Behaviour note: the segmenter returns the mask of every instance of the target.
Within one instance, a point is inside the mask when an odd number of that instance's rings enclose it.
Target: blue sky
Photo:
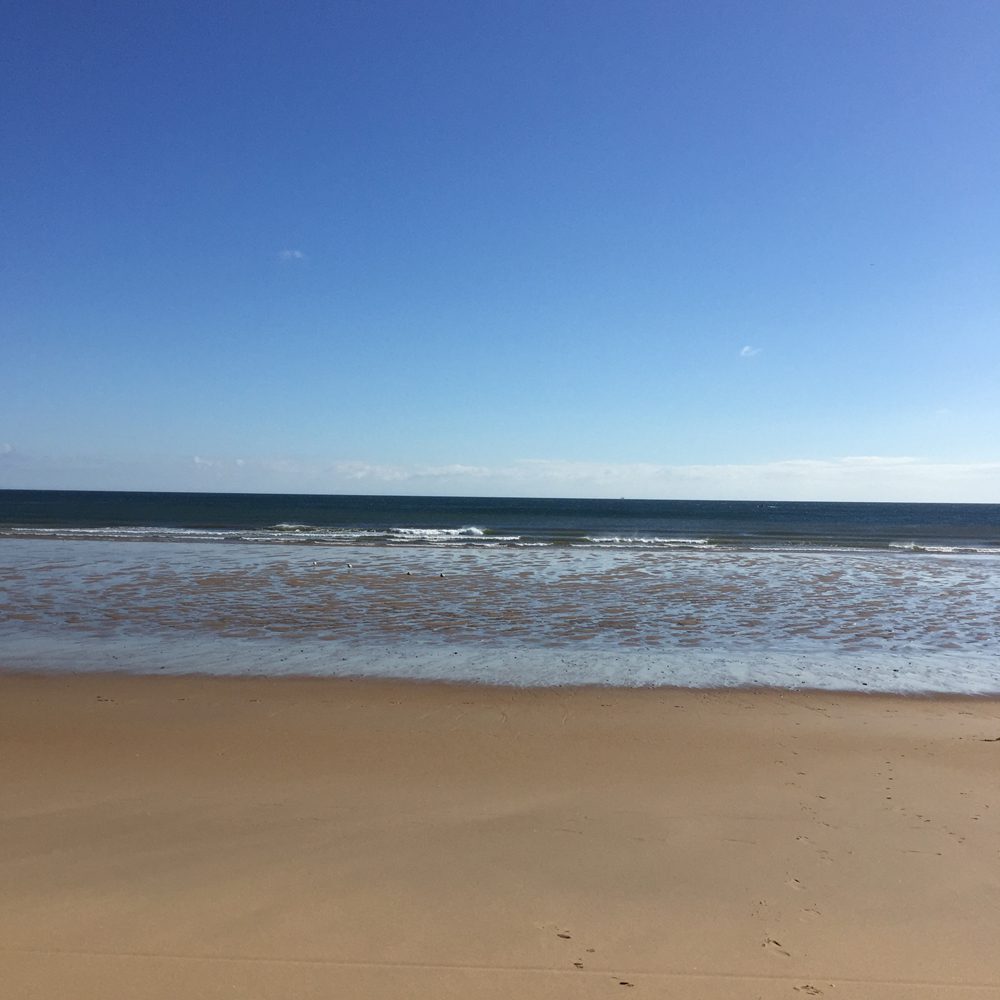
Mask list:
[[[0,487],[1000,501],[1000,5],[991,2],[889,3],[298,2],[276,3],[5,3],[0,90],[0,359]]]

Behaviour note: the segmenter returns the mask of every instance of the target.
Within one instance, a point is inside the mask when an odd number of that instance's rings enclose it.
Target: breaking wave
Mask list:
[[[881,551],[934,556],[1000,556],[1000,546],[931,544],[908,541],[890,541],[866,545],[820,537],[805,539],[754,537],[692,537],[645,534],[589,534],[579,531],[537,529],[519,534],[470,525],[455,527],[392,526],[387,528],[325,526],[294,522],[280,522],[261,528],[217,528],[142,526],[75,527],[0,527],[0,538],[44,538],[70,540],[268,544],[286,545],[403,547],[408,546],[451,548],[586,548],[603,550],[680,551],[756,550],[794,552],[817,551]]]

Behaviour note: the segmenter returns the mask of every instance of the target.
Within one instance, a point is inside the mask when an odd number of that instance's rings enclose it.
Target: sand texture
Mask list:
[[[214,998],[692,998],[698,1000],[773,998],[1000,998],[1000,704],[996,700],[918,699],[803,693],[593,689],[526,690],[334,680],[254,680],[5,674],[0,676],[0,989],[2,997],[71,1000]]]

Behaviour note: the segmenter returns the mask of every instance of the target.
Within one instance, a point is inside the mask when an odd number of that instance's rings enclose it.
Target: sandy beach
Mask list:
[[[370,681],[4,674],[0,676],[0,972],[4,997],[19,998],[516,998],[679,997],[701,1000],[825,996],[844,1000],[1000,996],[1000,702],[991,699],[901,698],[809,692],[495,688]]]

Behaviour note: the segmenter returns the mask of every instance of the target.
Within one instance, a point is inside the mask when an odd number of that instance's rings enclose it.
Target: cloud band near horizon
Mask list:
[[[263,458],[194,456],[153,461],[127,460],[112,461],[84,456],[60,459],[24,454],[13,448],[0,452],[0,488],[240,491],[278,493],[362,493],[568,497],[616,497],[676,499],[795,500],[1000,503],[1000,462],[949,463],[908,456],[848,456],[829,459],[790,459],[759,463],[703,464],[618,463],[551,459],[525,459],[497,465],[452,463],[435,465],[275,457]]]

